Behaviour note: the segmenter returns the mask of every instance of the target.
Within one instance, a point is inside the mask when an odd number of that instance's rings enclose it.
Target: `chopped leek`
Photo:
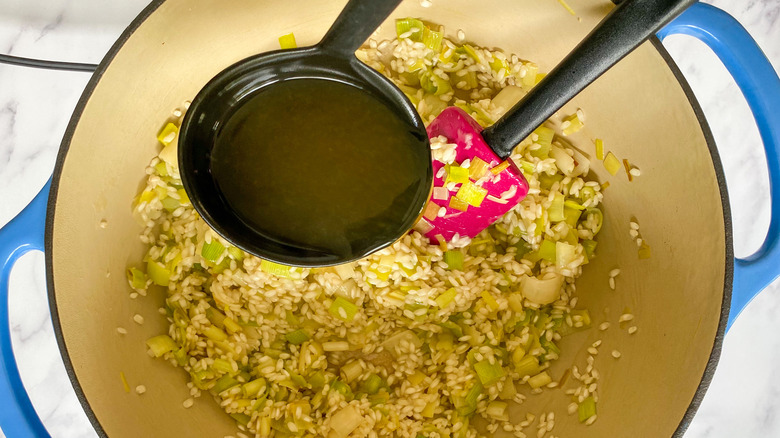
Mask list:
[[[240,249],[236,247],[229,247],[228,250],[228,254],[235,260],[239,262],[241,262],[244,258],[244,252]]]
[[[600,160],[604,160],[604,149],[603,140],[601,139],[596,139],[595,142],[595,150],[596,158]]]
[[[550,128],[543,126],[539,126],[533,133],[537,135],[537,139],[534,143],[538,144],[540,147],[537,149],[530,151],[531,156],[542,159],[546,159],[548,157],[551,146],[552,141],[554,134],[554,130]]]
[[[487,172],[490,165],[486,162],[478,157],[474,157],[468,169],[470,178],[476,181],[483,177]]]
[[[440,96],[453,90],[449,81],[430,71],[425,71],[420,76],[420,85],[423,90],[436,96]]]
[[[461,211],[467,211],[469,206],[470,205],[466,202],[457,197],[451,197],[449,201],[449,207]]]
[[[533,87],[537,83],[536,78],[538,71],[538,65],[529,62],[524,64],[525,70],[526,68],[526,73],[521,80],[522,87],[527,90]]]
[[[163,264],[150,259],[147,263],[147,273],[149,277],[153,282],[155,284],[166,287],[169,285],[171,272]]]
[[[488,193],[487,189],[480,187],[468,181],[463,183],[459,191],[457,192],[456,197],[474,207],[479,207]]]
[[[517,86],[509,85],[505,87],[493,98],[492,103],[502,114],[511,108],[524,97],[526,93],[523,89]]]
[[[245,397],[255,397],[265,391],[267,386],[265,378],[259,378],[245,383],[242,387],[242,392]]]
[[[311,337],[307,331],[303,329],[299,329],[289,333],[285,334],[285,339],[291,344],[295,345],[299,345],[309,340]]]
[[[485,303],[491,310],[495,312],[495,311],[499,310],[499,304],[491,294],[490,292],[486,291],[482,291],[481,296]]]
[[[596,414],[596,405],[595,400],[592,396],[586,398],[579,404],[578,409],[578,418],[580,422],[584,422]]]
[[[210,243],[204,243],[203,247],[201,251],[201,256],[205,259],[211,262],[216,262],[220,257],[226,248],[216,239],[212,239]]]
[[[502,69],[506,72],[509,72],[509,65],[506,59],[501,59],[494,56],[489,63],[490,67],[494,72],[499,73]]]
[[[290,34],[283,35],[278,38],[281,49],[292,49],[298,47],[295,38],[294,33],[288,33]]]
[[[502,389],[498,396],[501,400],[510,400],[514,399],[514,398],[517,393],[514,383],[511,379],[506,379]]]
[[[552,382],[550,375],[545,371],[542,372],[528,379],[528,384],[534,389],[536,389],[546,385]]]
[[[414,371],[416,372],[411,375],[406,379],[411,383],[411,384],[416,386],[421,384],[425,379],[426,375],[419,371]]]
[[[464,44],[461,49],[470,57],[474,60],[478,62],[480,62],[480,60],[479,56],[476,51],[476,49],[468,44]]]
[[[595,250],[597,246],[597,242],[592,240],[586,240],[581,242],[582,245],[584,249],[585,253],[589,260],[592,259],[595,253]]]
[[[224,359],[220,358],[215,358],[211,368],[222,373],[226,373],[233,374],[233,369],[232,364],[228,361]]]
[[[261,260],[261,270],[265,272],[279,277],[288,278],[293,278],[294,268],[289,266],[276,263],[266,260]]]
[[[554,196],[553,200],[548,210],[548,217],[551,222],[559,222],[565,220],[566,217],[564,213],[564,197],[562,193],[556,192]]]
[[[214,341],[223,341],[227,340],[228,336],[224,331],[219,328],[215,326],[209,326],[203,329],[203,334],[208,338]]]
[[[427,47],[435,52],[439,52],[442,48],[443,34],[440,32],[434,31],[426,26],[423,30],[422,43]]]
[[[544,278],[538,278],[531,276],[525,276],[521,277],[520,286],[520,291],[525,298],[537,304],[542,305],[549,304],[557,300],[560,295],[562,286],[564,279],[562,275],[554,273],[546,273]]]
[[[158,141],[165,146],[169,145],[175,138],[178,133],[179,128],[173,123],[167,123],[159,133],[157,137]]]
[[[248,424],[251,419],[251,417],[245,414],[241,413],[231,413],[230,416],[231,417],[239,424],[245,426]]]
[[[507,409],[508,405],[506,402],[496,401],[491,401],[488,405],[486,409],[486,414],[491,417],[497,420],[504,421],[508,421],[509,420]]]
[[[522,294],[516,293],[510,293],[507,299],[509,306],[514,312],[521,312],[524,308],[522,303],[523,299]]]
[[[145,289],[147,280],[146,274],[139,270],[132,267],[128,268],[126,272],[129,284],[134,289]]]
[[[422,21],[414,18],[405,18],[403,19],[397,19],[395,23],[397,36],[400,38],[408,38],[416,42],[422,42],[425,26]]]
[[[497,175],[509,167],[509,161],[504,161],[491,169],[491,173]],[[524,161],[521,163],[523,172],[528,173],[533,172],[533,165]],[[526,164],[531,166],[530,170],[526,168]]]
[[[463,270],[464,254],[459,250],[450,250],[445,252],[443,256],[443,260],[447,265],[449,270]]]
[[[505,376],[505,372],[501,366],[496,362],[491,363],[489,360],[485,359],[474,364],[474,369],[480,381],[483,385],[488,386],[498,382]]]
[[[608,172],[613,176],[617,174],[621,167],[621,163],[614,154],[610,151],[608,152],[603,161],[605,167]]]
[[[438,403],[434,402],[428,402],[421,412],[421,415],[425,418],[431,418],[434,416],[436,407],[438,406]]]
[[[353,405],[347,405],[347,406],[334,413],[331,417],[329,422],[331,430],[327,437],[331,438],[346,438],[359,426],[363,423],[364,419]]]
[[[563,130],[563,134],[567,136],[575,133],[581,130],[584,126],[582,122],[578,117],[577,113],[576,113],[564,118],[562,124],[566,126]]]
[[[219,394],[223,392],[240,384],[236,379],[229,375],[225,375],[219,378],[211,390],[214,394]]]
[[[362,383],[362,390],[369,394],[376,394],[382,387],[386,386],[386,382],[381,377],[376,374],[372,374]]]
[[[575,208],[570,208],[567,204],[564,207],[564,220],[571,228],[575,228],[582,214],[582,210]]]
[[[571,262],[575,260],[576,256],[576,247],[566,242],[559,241],[555,243],[556,249],[556,253],[555,260],[557,268],[564,268],[568,266]]]
[[[469,169],[461,167],[457,165],[451,165],[448,167],[447,182],[464,183],[469,182]]]
[[[449,304],[453,302],[458,293],[455,288],[451,288],[439,295],[435,300],[439,308],[445,309]]]
[[[359,377],[363,371],[363,368],[359,360],[352,360],[341,367],[340,372],[341,377],[346,383],[350,383]]]
[[[166,335],[160,335],[151,338],[146,341],[146,344],[155,357],[160,357],[167,353],[172,352],[180,347],[176,344],[170,336]]]
[[[180,205],[180,201],[177,199],[170,197],[164,197],[161,202],[164,209],[169,212],[172,212],[177,209]]]
[[[550,262],[556,262],[556,243],[546,239],[542,241],[542,242],[538,251],[538,255],[543,259]]]
[[[599,208],[593,207],[594,208],[589,208],[585,210],[586,217],[593,215],[596,217],[596,226],[594,230],[594,234],[598,233],[602,227],[604,218],[603,213]]]
[[[333,316],[342,320],[348,322],[353,320],[358,311],[358,306],[346,299],[342,297],[337,297],[330,306],[329,311]]]
[[[338,393],[343,395],[347,400],[351,400],[354,396],[350,386],[340,380],[336,380],[331,383],[330,388]]]
[[[574,171],[576,166],[574,158],[568,154],[565,150],[557,146],[552,146],[550,151],[550,155],[555,161],[556,166],[567,176],[571,176]]]

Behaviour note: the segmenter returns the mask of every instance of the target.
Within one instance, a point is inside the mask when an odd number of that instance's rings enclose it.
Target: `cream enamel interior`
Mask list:
[[[130,215],[131,202],[139,188],[145,167],[159,149],[154,137],[171,110],[193,97],[209,79],[229,64],[252,54],[278,48],[277,36],[294,31],[300,45],[316,43],[342,8],[344,0],[255,1],[243,0],[167,0],[132,34],[104,72],[81,115],[62,166],[51,235],[53,290],[64,345],[85,398],[104,431],[111,437],[221,437],[236,433],[233,421],[206,395],[187,411],[181,404],[189,396],[183,371],[147,356],[144,340],[163,331],[166,323],[157,310],[162,304],[162,292],[131,301],[124,272],[129,262],[139,262],[143,248],[137,237],[140,229]],[[683,89],[657,50],[648,42],[585,91],[562,111],[566,115],[581,107],[588,116],[585,129],[571,138],[572,143],[593,157],[593,138],[603,138],[606,148],[640,166],[643,175],[630,184],[623,173],[610,177],[598,162],[592,166],[599,180],[611,182],[605,196],[605,226],[599,238],[598,258],[592,261],[578,285],[580,304],[592,310],[594,329],[567,338],[563,343],[564,356],[553,369],[555,379],[572,363],[584,369],[585,348],[598,338],[604,343],[596,363],[601,375],[597,422],[588,428],[577,423],[576,416],[565,415],[568,398],[558,389],[530,398],[517,412],[556,412],[556,437],[669,436],[676,430],[700,382],[714,345],[723,300],[726,253],[724,218],[716,174],[702,129]],[[603,0],[568,0],[582,21],[568,14],[557,1],[519,0],[434,0],[431,8],[422,8],[417,0],[408,0],[392,16],[414,16],[445,25],[451,38],[459,28],[476,44],[502,48],[538,63],[547,72],[609,10],[611,3]],[[631,218],[639,221],[642,235],[652,247],[652,259],[640,261],[628,232]],[[630,336],[616,322],[625,308],[634,312],[639,332]],[[124,372],[131,387],[142,384],[148,388],[144,396],[124,392],[119,373]],[[607,272],[616,266],[622,269],[615,292],[607,287]],[[613,324],[605,333],[594,328],[605,320]],[[143,326],[132,321],[133,314],[144,315]],[[608,353],[615,348],[623,354],[617,361]],[[126,336],[116,335],[118,325],[129,329]],[[381,34],[392,35],[392,25],[384,25]]]

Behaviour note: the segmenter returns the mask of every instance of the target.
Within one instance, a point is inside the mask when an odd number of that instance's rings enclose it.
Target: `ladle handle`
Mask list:
[[[494,124],[483,131],[483,137],[499,157],[504,158],[509,156],[516,145],[582,90],[675,17],[697,0],[625,0],[619,4],[537,85],[519,102]]]
[[[397,7],[401,0],[350,0],[320,42],[319,47],[337,54],[345,58],[352,56],[354,53]]]

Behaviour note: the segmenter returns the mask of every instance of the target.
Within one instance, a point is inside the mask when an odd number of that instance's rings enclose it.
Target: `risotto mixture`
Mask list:
[[[411,437],[473,437],[500,431],[517,437],[553,434],[554,414],[535,414],[525,399],[529,394],[558,386],[566,376],[552,376],[547,369],[559,356],[559,339],[591,324],[587,310],[576,308],[575,281],[594,253],[602,221],[600,184],[588,180],[589,161],[568,145],[562,137],[581,128],[583,113],[574,114],[555,129],[543,126],[517,147],[512,157],[531,185],[527,198],[476,239],[458,238],[449,243],[433,244],[415,231],[378,253],[349,265],[315,269],[290,268],[251,256],[225,242],[198,217],[181,186],[176,160],[177,127],[186,108],[178,109],[158,137],[164,148],[146,169],[147,184],[134,203],[134,215],[145,228],[140,239],[150,247],[142,265],[127,270],[134,295],[164,289],[168,331],[148,340],[149,354],[181,368],[191,376],[189,407],[201,396],[212,396],[239,425],[238,436]],[[484,126],[492,123],[541,79],[537,66],[514,55],[464,43],[444,38],[444,28],[411,19],[397,21],[397,39],[379,42],[371,40],[357,56],[395,81],[416,105],[424,121],[429,122],[448,105],[462,107]],[[574,370],[564,397],[571,397],[570,413],[587,425],[596,420],[597,374],[590,365],[585,375]],[[467,169],[469,163],[453,163],[446,138],[431,139],[435,157],[449,162],[448,171]],[[451,194],[460,184],[450,183]]]

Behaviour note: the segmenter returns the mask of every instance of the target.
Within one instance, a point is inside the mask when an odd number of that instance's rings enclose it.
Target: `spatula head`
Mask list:
[[[425,234],[433,242],[438,242],[442,239],[449,241],[456,236],[473,238],[512,208],[528,194],[528,184],[524,176],[511,159],[503,160],[496,155],[481,136],[482,127],[459,107],[448,107],[427,127],[427,133],[432,140],[440,136],[445,137],[449,143],[455,144],[455,159],[451,166],[460,165],[467,160],[473,164],[477,158],[487,163],[489,169],[476,181],[471,174],[468,183],[454,183],[448,179],[450,167],[435,159],[433,161],[434,185],[434,195],[430,200],[436,207],[429,205],[424,216],[416,228]],[[463,185],[472,185],[476,187],[477,197],[461,192]],[[469,199],[473,203],[467,206],[464,212],[462,199]],[[442,187],[447,189],[447,199],[440,199],[443,192]],[[487,194],[478,202],[483,192],[480,188],[486,190]],[[460,209],[453,206],[460,204]]]

